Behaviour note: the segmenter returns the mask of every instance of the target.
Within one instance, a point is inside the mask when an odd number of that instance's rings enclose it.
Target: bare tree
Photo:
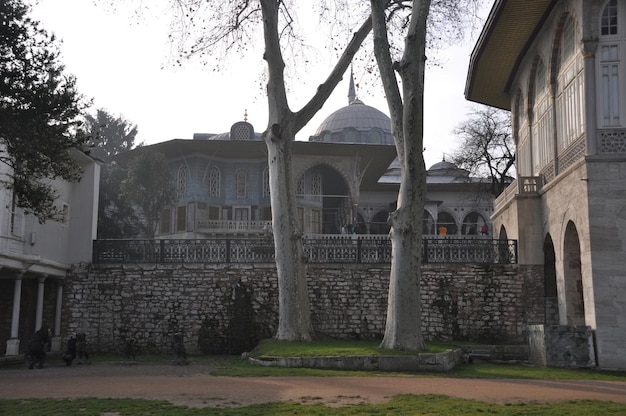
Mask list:
[[[515,160],[515,146],[511,133],[511,121],[509,112],[491,107],[477,107],[467,120],[458,125],[453,131],[460,139],[459,147],[452,156],[452,162],[459,166],[471,172],[474,176],[485,177],[489,178],[491,182],[490,190],[493,195],[498,196],[511,181],[511,176],[514,170]]]
[[[280,0],[242,0],[223,3],[194,0],[171,0],[179,12],[180,23],[172,35],[188,41],[195,29],[201,31],[182,52],[183,56],[210,55],[221,49],[238,53],[247,53],[254,43],[255,31],[261,27],[264,44],[263,58],[267,66],[267,75],[268,124],[263,136],[267,145],[272,218],[279,293],[279,320],[276,338],[283,340],[311,340],[313,333],[311,320],[302,236],[298,221],[292,164],[292,144],[296,135],[322,107],[342,77],[360,46],[371,31],[371,19],[367,16],[349,41],[325,80],[306,104],[299,111],[292,111],[288,103],[285,73],[286,66],[282,50],[301,40],[295,30],[295,2]]]
[[[401,167],[401,181],[396,210],[391,213],[388,220],[391,226],[392,258],[385,333],[381,346],[385,348],[418,351],[426,349],[421,327],[420,283],[422,252],[422,219],[426,194],[426,170],[423,156],[424,96],[427,45],[434,47],[446,37],[459,38],[463,28],[463,16],[468,16],[466,7],[472,4],[472,0],[371,0],[374,43],[374,50],[390,113],[392,131]],[[404,48],[394,48],[391,40],[401,34],[404,41]],[[398,51],[401,56],[394,57],[394,51]]]

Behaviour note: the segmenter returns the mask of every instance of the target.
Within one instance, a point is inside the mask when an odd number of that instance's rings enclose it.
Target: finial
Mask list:
[[[349,99],[349,104],[352,104],[356,99],[355,87],[352,67],[351,66],[350,80],[348,97]]]
[[[247,109],[245,109],[244,112],[244,121],[247,122],[248,120],[248,116]]]

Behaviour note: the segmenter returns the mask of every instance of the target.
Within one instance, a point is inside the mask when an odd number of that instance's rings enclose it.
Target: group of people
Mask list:
[[[66,351],[62,354],[62,358],[66,365],[66,366],[70,366],[76,357],[80,360],[80,364],[84,362],[89,363],[89,355],[87,349],[86,333],[81,332],[77,334],[72,332],[68,340],[67,347]]]

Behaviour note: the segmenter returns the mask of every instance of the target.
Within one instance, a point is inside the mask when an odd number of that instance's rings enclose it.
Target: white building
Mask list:
[[[572,327],[587,326],[594,331],[596,363],[601,367],[626,369],[626,213],[626,1],[619,0],[496,0],[472,56],[465,95],[470,100],[511,111],[517,152],[517,179],[496,201],[493,219],[496,234],[518,240],[520,264],[543,265],[545,272],[546,323]]]
[[[17,355],[24,352],[27,342],[38,328],[47,327],[53,330],[52,350],[60,351],[61,317],[64,279],[72,264],[92,261],[92,242],[96,237],[100,167],[100,162],[78,151],[72,151],[72,156],[84,170],[82,180],[76,183],[59,180],[52,182],[58,191],[57,207],[65,214],[60,221],[50,220],[41,225],[34,215],[25,214],[21,208],[12,209],[12,193],[6,189],[0,189],[0,290],[0,345],[6,345],[6,356]],[[6,175],[8,167],[0,163],[0,175]]]

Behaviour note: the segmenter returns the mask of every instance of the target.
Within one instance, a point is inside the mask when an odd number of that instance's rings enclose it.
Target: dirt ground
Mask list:
[[[384,402],[399,394],[439,394],[496,403],[527,402],[548,402],[578,399],[593,399],[626,403],[626,382],[592,381],[483,380],[473,379],[399,377],[225,377],[209,375],[219,364],[219,357],[213,362],[192,363],[181,366],[177,365],[115,362],[66,366],[52,362],[43,369],[28,370],[24,365],[0,367],[0,398],[82,398],[86,397],[158,399],[167,400],[175,404],[193,407],[229,407],[276,401],[296,401],[304,403],[323,403],[331,405]]]

